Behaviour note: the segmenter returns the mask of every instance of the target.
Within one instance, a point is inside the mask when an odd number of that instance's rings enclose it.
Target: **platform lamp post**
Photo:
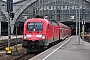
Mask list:
[[[85,25],[84,14],[84,7],[82,10],[82,15],[83,13],[82,18],[82,50],[84,46],[83,40],[84,42],[84,37]]]
[[[85,20],[82,20],[82,48],[83,50],[84,42],[83,44],[84,38],[84,34],[85,26],[84,28],[85,24]]]
[[[17,29],[19,26],[19,22],[15,22],[16,32],[16,41],[15,39],[16,45],[16,51],[18,54],[17,43]]]
[[[76,10],[76,37],[77,35],[77,8]]]
[[[78,40],[80,45],[80,15],[81,17],[80,12],[82,11],[80,11],[82,7],[81,4],[81,0],[79,0],[79,5],[78,3],[79,7],[79,35]]]
[[[11,54],[12,52],[12,47],[10,47],[11,34],[9,33],[11,32],[10,23],[11,18],[10,17],[12,11],[13,13],[13,0],[7,0],[7,5],[6,10],[8,13],[8,47],[6,47],[6,52],[7,54]]]

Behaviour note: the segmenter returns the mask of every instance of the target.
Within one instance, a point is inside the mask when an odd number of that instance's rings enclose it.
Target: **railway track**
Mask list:
[[[18,51],[18,55],[14,54],[14,53],[10,55],[8,55],[5,53],[0,53],[0,60],[2,59],[3,60],[24,60],[22,59],[27,60],[31,58],[37,54],[27,54],[23,53],[25,52],[25,49],[20,50],[22,51]],[[5,52],[5,49],[8,45],[8,40],[2,40],[4,41],[0,41],[0,52],[4,52],[3,51]],[[15,40],[11,40],[10,45],[11,46],[12,46],[16,45],[15,41],[16,42]],[[17,44],[18,44],[22,43],[22,39],[17,39]],[[23,50],[24,50],[24,51],[23,52]],[[8,57],[7,58],[7,56],[8,56]]]
[[[0,56],[0,60],[27,60],[35,56],[36,54],[37,56],[37,52],[35,55],[35,53],[31,53],[27,54],[23,52],[26,52],[26,49],[21,49],[23,50],[20,50],[17,52],[12,53],[14,54],[8,55],[4,53],[1,53]]]
[[[20,55],[13,58],[10,60],[27,60],[35,56],[36,55],[38,54],[20,54]]]
[[[2,53],[1,56],[0,60],[2,59],[3,60],[27,60],[31,58],[40,53],[41,52],[37,53],[33,53],[27,54],[23,53],[26,52],[26,49],[22,48],[24,49],[19,50],[17,54],[16,52],[14,55],[14,53],[11,55],[6,55],[4,52],[4,56]],[[0,49],[2,45],[5,50],[4,45],[5,43],[5,48],[7,45],[7,43],[5,42],[1,43],[0,44]],[[11,44],[14,45],[15,45],[15,41],[12,41]],[[58,42],[53,43],[56,44],[60,42]],[[22,40],[21,39],[21,41],[22,41]],[[49,46],[49,48],[50,48],[50,47]],[[7,56],[8,56],[8,57],[7,58]]]
[[[8,41],[6,39],[5,41],[1,41],[0,46],[0,50],[5,50],[5,49],[8,45]],[[9,43],[11,43],[10,46],[14,46],[16,44],[15,41],[16,40],[13,40]],[[19,39],[17,40],[17,44],[19,44],[23,42],[21,41],[23,40]]]

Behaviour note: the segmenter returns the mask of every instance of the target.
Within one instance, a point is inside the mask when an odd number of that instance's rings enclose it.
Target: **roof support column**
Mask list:
[[[1,20],[0,22],[0,38],[1,36]]]
[[[13,33],[15,21],[13,20],[10,21],[10,22],[11,34],[12,36]]]

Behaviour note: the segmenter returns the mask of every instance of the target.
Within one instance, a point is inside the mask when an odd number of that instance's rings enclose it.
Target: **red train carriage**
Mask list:
[[[67,26],[66,27],[66,35],[67,37],[71,35],[71,28]]]
[[[52,22],[48,21],[47,19],[37,18],[31,18],[33,19],[28,19],[24,24],[23,39],[23,41],[22,46],[28,50],[31,51],[35,51],[44,49],[46,47],[50,46],[50,45],[58,40],[60,41],[60,39],[65,38],[67,35],[68,37],[68,33],[70,36],[69,32],[70,32],[69,30],[71,30],[67,28],[66,30],[66,26],[63,24],[59,23],[56,21],[52,20]],[[68,32],[64,32],[67,31],[68,31]]]
[[[59,23],[60,29],[59,27],[60,33],[60,40],[62,40],[71,35],[71,29],[67,26],[61,23]]]

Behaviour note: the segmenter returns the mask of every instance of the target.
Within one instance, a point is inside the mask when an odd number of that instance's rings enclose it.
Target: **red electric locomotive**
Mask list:
[[[61,39],[66,37],[69,36],[71,31],[70,28],[63,24],[59,23],[56,21],[55,20],[49,21],[47,19],[39,18],[34,18],[26,20],[26,22],[24,24],[23,39],[22,46],[27,49],[27,50],[32,52],[39,51],[40,51],[49,46],[53,44],[52,43],[56,42],[58,39],[60,42]]]

